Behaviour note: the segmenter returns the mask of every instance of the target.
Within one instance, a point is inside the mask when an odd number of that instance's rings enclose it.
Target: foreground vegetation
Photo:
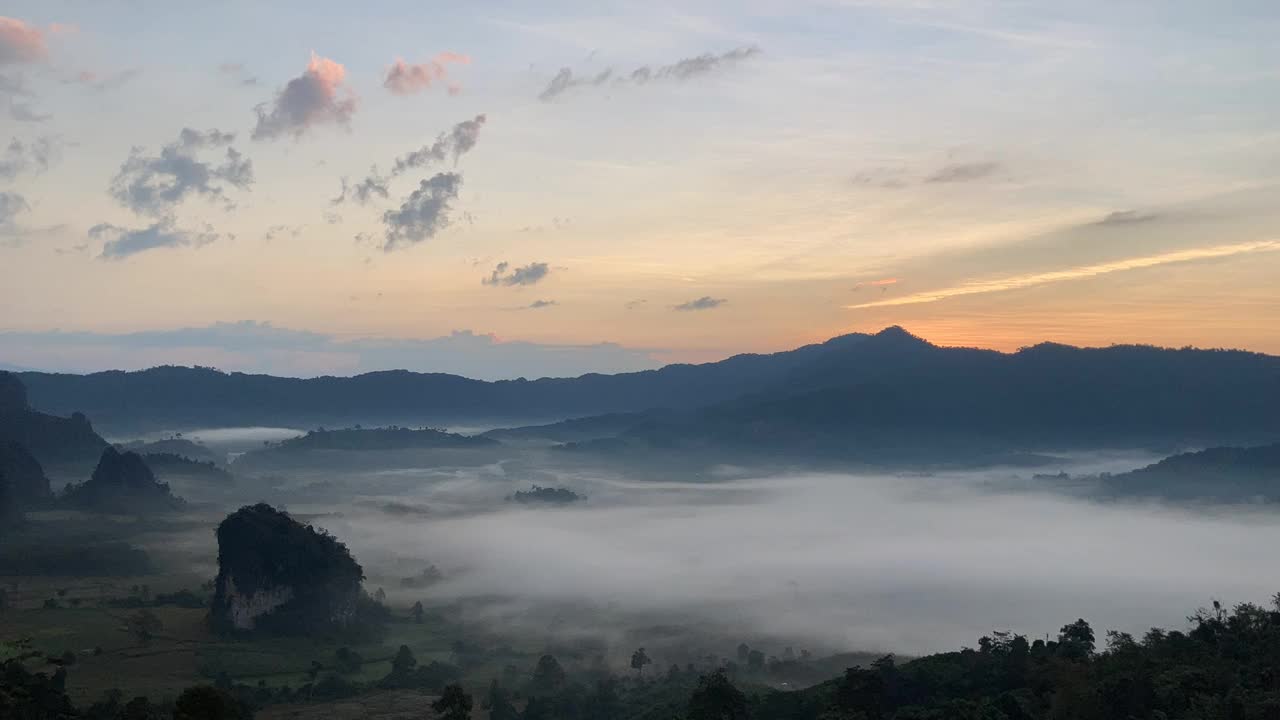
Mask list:
[[[24,642],[0,666],[0,717],[117,720],[137,718],[225,718],[276,717],[283,706],[295,717],[487,717],[493,720],[659,720],[1057,720],[1191,719],[1270,720],[1280,715],[1280,595],[1271,609],[1245,603],[1229,610],[1217,604],[1192,614],[1188,630],[1151,630],[1140,638],[1108,631],[1102,644],[1085,620],[1064,625],[1056,640],[1030,642],[1022,635],[1000,632],[979,639],[976,646],[899,663],[891,656],[847,670],[842,676],[798,691],[773,689],[784,661],[760,662],[758,653],[740,647],[743,663],[721,660],[718,667],[673,666],[656,672],[643,648],[632,654],[632,673],[617,675],[605,667],[565,666],[553,654],[544,654],[529,668],[508,667],[499,678],[476,672],[476,651],[456,641],[450,662],[419,660],[407,645],[377,663],[378,673],[365,672],[366,661],[357,650],[344,647],[323,662],[314,661],[296,685],[235,682],[223,671],[212,683],[152,701],[108,691],[96,702],[73,705],[67,691],[75,676],[75,658],[47,658]],[[53,671],[32,669],[44,661]]]

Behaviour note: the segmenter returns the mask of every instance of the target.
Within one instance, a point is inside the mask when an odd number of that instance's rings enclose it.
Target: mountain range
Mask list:
[[[450,375],[387,371],[354,376],[298,379],[169,366],[134,372],[113,371],[86,375],[21,373],[34,406],[57,415],[81,411],[112,432],[223,426],[270,425],[309,427],[326,424],[491,425],[507,427],[551,422],[548,426],[506,432],[505,439],[570,441],[580,450],[608,437],[613,447],[781,447],[808,452],[841,454],[851,447],[892,452],[923,445],[941,448],[988,442],[995,446],[1045,447],[1156,444],[1172,448],[1216,444],[1252,444],[1280,437],[1280,357],[1235,350],[1166,349],[1146,346],[1083,348],[1047,343],[1010,352],[936,346],[896,326],[874,334],[849,334],[782,353],[737,355],[722,361],[624,374],[487,382]]]

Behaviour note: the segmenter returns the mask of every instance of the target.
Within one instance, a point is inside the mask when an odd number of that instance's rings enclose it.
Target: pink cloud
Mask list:
[[[259,118],[251,136],[256,140],[272,139],[285,135],[300,136],[312,126],[320,124],[348,125],[356,110],[357,103],[353,94],[345,84],[345,69],[343,65],[313,53],[304,74],[289,81],[272,102],[259,105],[255,110]]]
[[[38,28],[17,19],[0,16],[0,64],[35,62],[45,59],[48,53],[43,32]]]
[[[466,55],[447,51],[438,54],[426,63],[410,64],[399,58],[389,67],[384,80],[384,86],[393,93],[399,95],[411,95],[431,87],[434,82],[444,80],[447,74],[447,64],[469,64],[472,60]],[[461,87],[455,83],[449,83],[447,87],[450,94],[455,95],[461,91]]]

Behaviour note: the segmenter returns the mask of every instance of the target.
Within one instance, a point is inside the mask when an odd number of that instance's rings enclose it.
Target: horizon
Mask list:
[[[48,369],[8,364],[0,357],[0,372],[54,374],[89,375],[112,372],[136,373],[165,368],[202,369],[229,375],[240,374],[296,379],[351,378],[380,373],[442,374],[485,382],[554,379],[571,379],[589,375],[617,375],[658,370],[672,366],[711,365],[738,357],[783,354],[807,347],[819,346],[847,337],[873,338],[897,331],[929,346],[941,349],[962,349],[986,351],[1006,355],[1012,355],[1043,346],[1063,347],[1080,350],[1100,350],[1138,348],[1168,351],[1195,351],[1240,353],[1276,357],[1272,354],[1240,347],[1202,347],[1191,345],[1176,347],[1145,343],[1113,343],[1105,345],[1077,345],[1045,340],[1009,349],[937,343],[900,325],[890,325],[875,331],[843,333],[821,341],[763,352],[745,352],[697,362],[655,363],[648,367],[618,370],[611,372],[588,371],[569,374],[490,376],[470,375],[465,371],[452,371],[447,367],[438,369],[398,367],[371,368],[349,373],[321,373],[302,375],[280,374],[252,368],[240,369],[197,364],[161,363],[138,367],[107,367],[92,370]],[[505,353],[504,343],[497,342],[489,347],[496,356]],[[457,363],[458,358],[446,358],[446,362]],[[6,334],[0,332],[0,348]],[[467,357],[466,362],[475,362],[475,357]]]
[[[1280,255],[1275,87],[1280,19],[1266,3],[1236,4],[1228,13],[1184,3],[980,3],[841,2],[725,4],[490,5],[432,10],[397,2],[367,14],[337,3],[312,4],[305,12],[238,2],[178,11],[150,1],[119,8],[58,1],[14,0],[0,19],[0,197],[0,359],[15,366],[85,368],[177,362],[295,374],[360,371],[363,360],[334,356],[333,346],[355,342],[420,356],[397,364],[429,366],[440,359],[493,376],[621,371],[785,349],[868,328],[904,325],[939,344],[1008,350],[1046,340],[1068,344],[1239,347],[1280,355]]]

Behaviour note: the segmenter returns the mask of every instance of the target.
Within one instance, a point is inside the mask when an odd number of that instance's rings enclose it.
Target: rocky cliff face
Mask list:
[[[287,603],[294,598],[293,588],[289,586],[276,586],[269,588],[262,588],[250,593],[240,591],[237,587],[233,576],[229,574],[225,577],[223,588],[226,618],[232,628],[236,630],[251,630],[255,629],[258,618],[269,614]]]
[[[363,571],[343,544],[323,531],[301,524],[285,513],[265,504],[243,507],[225,519],[218,527],[219,567],[210,617],[215,629],[226,631],[257,630],[285,634],[304,634],[347,625],[354,619],[362,591]]]

